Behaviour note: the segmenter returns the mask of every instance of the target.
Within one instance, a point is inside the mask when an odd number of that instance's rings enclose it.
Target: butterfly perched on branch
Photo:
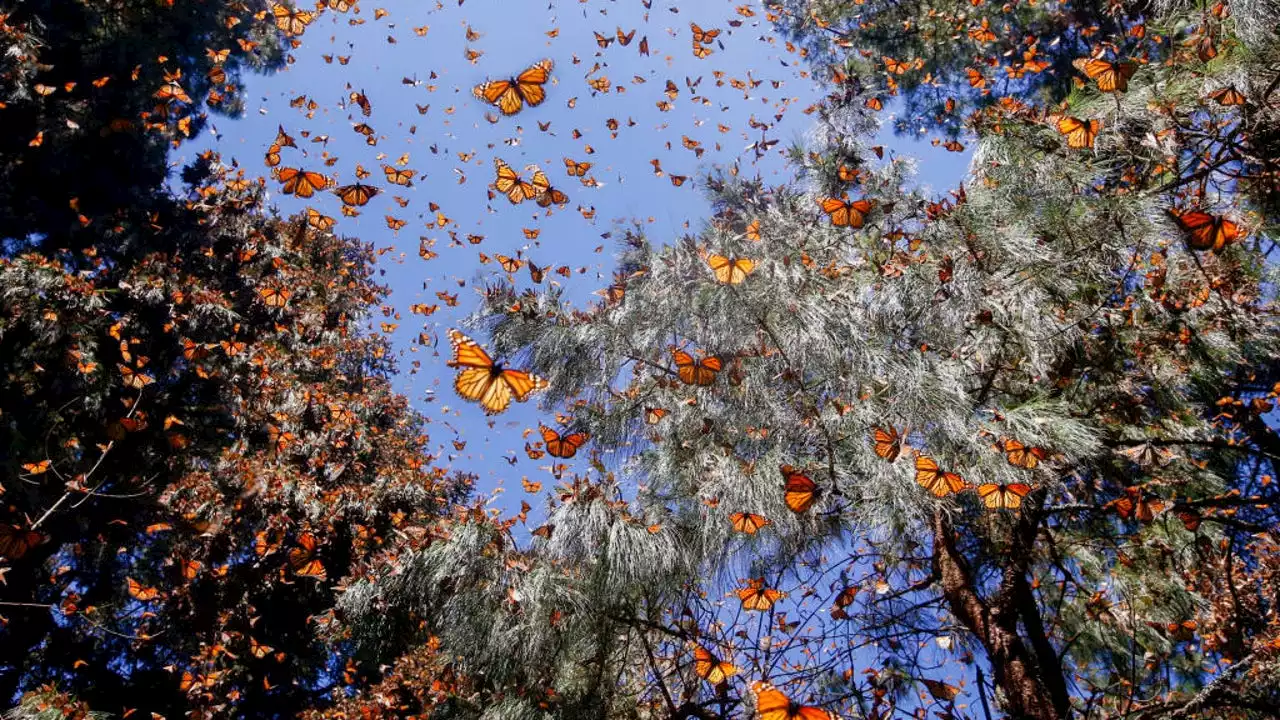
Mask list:
[[[723,362],[717,357],[712,356],[696,360],[689,354],[673,347],[671,351],[677,367],[677,375],[684,384],[693,385],[708,386],[714,383],[717,375],[723,368]]]
[[[1197,251],[1210,250],[1216,253],[1238,240],[1240,233],[1238,224],[1222,215],[1215,215],[1199,210],[1189,210],[1171,209],[1167,211],[1182,231],[1190,248]]]
[[[508,407],[513,396],[518,402],[523,402],[534,392],[549,387],[546,380],[528,372],[503,368],[502,363],[495,363],[477,343],[455,329],[450,329],[448,333],[455,356],[446,365],[460,369],[455,379],[454,387],[460,396],[467,400],[480,403],[486,413],[491,415],[503,412]]]
[[[821,492],[817,485],[813,480],[793,466],[787,465],[781,465],[780,470],[784,480],[784,501],[788,508],[797,513],[803,513],[810,509],[820,496]]]

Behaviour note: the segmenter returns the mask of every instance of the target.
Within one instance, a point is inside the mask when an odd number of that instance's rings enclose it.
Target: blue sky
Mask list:
[[[537,508],[539,501],[522,490],[521,477],[553,485],[546,461],[525,457],[525,432],[554,418],[531,403],[514,406],[490,424],[478,406],[464,402],[452,391],[446,332],[475,310],[484,278],[501,271],[495,262],[481,263],[479,254],[521,256],[542,266],[571,266],[571,278],[547,273],[583,302],[610,281],[615,243],[608,235],[639,222],[654,241],[667,242],[698,228],[710,212],[697,176],[737,162],[745,176],[759,173],[767,184],[780,184],[792,177],[781,154],[813,125],[803,111],[819,97],[804,61],[773,35],[760,6],[715,0],[684,3],[654,0],[650,9],[638,0],[539,3],[509,0],[466,0],[448,3],[391,1],[379,6],[367,0],[357,13],[324,12],[307,30],[288,67],[275,75],[246,77],[246,113],[240,119],[213,118],[215,130],[175,152],[175,167],[212,146],[254,175],[268,173],[262,157],[282,126],[300,145],[284,151],[282,164],[327,173],[340,184],[355,182],[357,163],[373,174],[365,181],[384,189],[355,217],[341,217],[339,200],[327,192],[305,201],[279,193],[279,183],[270,182],[271,200],[286,214],[310,205],[339,219],[337,230],[382,248],[380,271],[393,294],[370,330],[389,333],[402,358],[397,385],[431,421],[431,438],[441,464],[477,474],[480,493],[503,493],[498,506],[515,512],[522,498]],[[488,77],[508,77],[544,57],[556,63],[545,104],[505,118],[472,97],[471,88]],[[537,163],[571,201],[549,213],[529,201],[514,207],[503,198],[488,199],[495,157],[518,169]],[[921,158],[921,183],[942,191],[958,182],[969,158],[894,137],[886,130],[882,139],[889,151]],[[721,30],[710,56],[699,60],[693,53],[690,23]],[[388,185],[380,167],[387,163],[417,171],[412,188]],[[587,187],[565,173],[564,157],[590,163],[597,187]],[[781,141],[761,160],[747,147],[763,135],[750,121],[769,123],[763,136]],[[349,99],[351,91],[362,91],[373,107],[367,119]],[[613,86],[608,94],[595,91],[587,83],[606,75]],[[352,127],[363,121],[375,129],[376,146]],[[440,305],[430,317],[410,313],[413,304]],[[419,258],[420,241],[431,244],[437,258]],[[387,215],[408,222],[397,234],[387,226]],[[636,33],[627,47],[616,41],[618,29]],[[440,342],[436,348],[415,344],[421,332]],[[448,307],[436,293],[457,294],[457,307]],[[598,47],[595,32],[616,39],[607,48]],[[672,185],[671,174],[690,177],[682,187]],[[700,143],[701,155],[686,147],[685,138]],[[521,286],[531,284],[526,268],[517,274]],[[678,88],[673,100],[665,92],[668,79]],[[639,54],[642,39],[647,37],[650,55]],[[537,240],[526,239],[525,228],[538,230]],[[471,234],[485,236],[476,246],[466,240]],[[432,202],[448,220],[442,228]]]

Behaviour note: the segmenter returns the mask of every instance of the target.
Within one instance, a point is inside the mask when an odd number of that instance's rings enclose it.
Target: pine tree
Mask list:
[[[897,710],[955,712],[958,700],[1021,718],[1134,716],[1263,717],[1280,707],[1275,585],[1280,576],[1274,478],[1277,436],[1265,419],[1277,396],[1274,243],[1278,57],[1272,6],[1257,4],[1212,14],[1175,7],[1145,8],[1152,28],[1167,28],[1122,92],[1102,92],[1095,77],[1048,109],[1017,93],[997,99],[968,121],[979,139],[969,179],[945,199],[911,189],[911,164],[896,157],[880,164],[866,141],[875,123],[861,93],[837,76],[812,144],[797,151],[810,185],[767,189],[750,181],[715,182],[719,212],[699,234],[663,246],[632,236],[603,303],[577,308],[558,291],[496,285],[477,324],[491,330],[494,352],[525,361],[552,382],[546,399],[592,435],[598,469],[555,489],[547,522],[526,552],[488,523],[395,559],[371,582],[354,585],[341,602],[357,641],[381,648],[414,616],[457,680],[441,688],[453,710],[489,716],[730,717],[778,700],[760,681],[770,681],[791,699],[851,717],[885,717]],[[1117,41],[1135,24],[1123,13],[1096,42]],[[1224,101],[1227,87],[1243,93],[1245,105]]]
[[[235,113],[239,71],[277,67],[288,39],[266,3],[25,3],[0,15],[0,113],[5,129],[0,151],[0,406],[0,700],[20,700],[13,717],[116,715],[285,717],[376,679],[380,657],[355,657],[334,627],[333,607],[341,578],[364,573],[395,536],[427,537],[445,531],[448,510],[469,493],[469,480],[433,468],[424,421],[389,384],[394,369],[388,344],[362,327],[388,291],[375,280],[371,246],[332,233],[333,220],[313,211],[284,219],[265,208],[263,185],[206,154],[183,172],[185,192],[177,197],[166,188],[168,147],[200,131],[206,109]]]

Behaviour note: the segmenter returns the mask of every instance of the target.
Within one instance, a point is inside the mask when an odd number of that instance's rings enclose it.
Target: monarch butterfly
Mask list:
[[[307,223],[316,230],[325,231],[332,229],[336,223],[336,219],[321,213],[312,208],[308,208],[307,215]]]
[[[1155,514],[1164,509],[1164,502],[1158,499],[1146,500],[1143,496],[1142,491],[1137,487],[1127,487],[1125,491],[1125,495],[1110,502],[1105,506],[1115,510],[1123,519],[1137,519],[1144,524],[1152,521]]]
[[[567,157],[563,158],[567,174],[572,177],[583,177],[592,168],[593,164],[589,162],[579,162]]]
[[[951,493],[959,493],[965,486],[965,482],[959,475],[941,470],[936,462],[930,457],[922,455],[916,458],[916,482],[939,498]]]
[[[272,8],[276,25],[287,37],[293,37],[302,34],[306,28],[314,19],[314,13],[308,11],[294,10],[282,4],[276,4]]]
[[[761,221],[757,218],[747,225],[745,229],[745,235],[749,241],[762,241],[761,228]]]
[[[831,610],[831,617],[834,619],[850,619],[846,609],[852,603],[859,591],[859,587],[855,585],[843,588],[834,600]]]
[[[822,211],[830,217],[832,225],[838,227],[849,227],[853,229],[861,228],[865,221],[866,214],[870,212],[874,206],[873,201],[864,198],[852,202],[845,198],[825,198],[818,201]]]
[[[546,59],[527,68],[516,77],[503,80],[489,80],[473,88],[473,95],[477,98],[497,107],[504,115],[512,115],[520,111],[524,105],[535,106],[540,105],[545,99],[545,90],[543,86],[548,82],[553,65],[551,59]]]
[[[784,480],[784,502],[788,508],[797,513],[803,513],[810,509],[820,495],[820,490],[814,481],[794,467],[784,464],[779,468]]]
[[[987,84],[987,78],[980,70],[971,67],[966,69],[967,79],[970,86],[976,89],[984,89]]]
[[[785,593],[779,590],[764,587],[764,578],[755,578],[748,581],[747,587],[738,589],[736,593],[740,600],[742,608],[749,611],[765,611],[772,607],[778,599],[785,597]]]
[[[756,265],[755,261],[745,258],[731,258],[718,254],[711,254],[707,261],[713,271],[718,282],[724,284],[741,284],[754,269]]]
[[[1211,250],[1216,252],[1239,239],[1239,225],[1222,215],[1214,215],[1198,210],[1186,210],[1170,209],[1168,211],[1185,235],[1188,246],[1194,250]]]
[[[270,654],[274,651],[274,647],[260,643],[254,638],[250,636],[250,654],[257,659],[261,659]]]
[[[1028,447],[1018,440],[1012,438],[1003,440],[1003,447],[1009,464],[1026,469],[1035,469],[1040,461],[1046,459],[1048,454],[1045,449],[1038,447]]]
[[[510,166],[500,159],[495,159],[496,176],[493,187],[499,192],[505,195],[512,204],[518,204],[525,200],[534,198],[538,193],[533,184],[522,179]]]
[[[977,486],[977,493],[988,509],[1000,509],[1017,510],[1021,505],[1022,500],[1032,489],[1031,485],[1020,483],[1004,484],[984,483]]]
[[[1212,93],[1209,97],[1223,106],[1234,106],[1246,104],[1247,100],[1245,96],[1232,85],[1221,89]]]
[[[534,174],[529,184],[534,188],[537,204],[542,207],[549,207],[552,203],[563,205],[568,203],[569,199],[565,193],[551,185],[549,179],[543,171],[539,169]]]
[[[122,381],[125,386],[132,389],[141,390],[147,386],[155,382],[154,378],[147,374],[141,372],[122,364],[117,363],[117,367],[122,377]]]
[[[288,302],[292,292],[288,288],[270,286],[259,289],[258,294],[267,306],[277,308],[284,307]]]
[[[645,423],[651,425],[656,425],[664,417],[668,414],[668,411],[662,408],[645,408]]]
[[[548,266],[538,266],[531,261],[528,264],[528,268],[531,281],[535,283],[542,283]]]
[[[620,27],[616,27],[616,40],[623,46],[628,46],[636,33],[635,27],[630,33],[624,33]]]
[[[379,194],[380,190],[376,186],[366,185],[358,182],[352,184],[339,187],[334,191],[343,203],[350,206],[364,206],[374,197]]]
[[[157,588],[145,586],[132,578],[126,578],[127,593],[135,599],[145,602],[149,602],[161,598],[161,593]]]
[[[1097,135],[1102,125],[1100,120],[1095,119],[1087,120],[1069,116],[1058,119],[1056,126],[1059,132],[1067,138],[1068,147],[1076,149],[1092,148]]]
[[[818,707],[801,705],[787,697],[783,692],[765,683],[757,683],[754,689],[757,694],[756,705],[758,720],[830,720],[830,714]]]
[[[18,525],[4,524],[0,526],[0,556],[14,561],[21,559],[30,549],[44,542],[45,536],[37,531],[26,529]]]
[[[886,430],[879,427],[873,428],[873,434],[874,450],[876,455],[887,460],[891,463],[895,461],[901,450],[901,439],[896,429],[891,426]]]
[[[882,56],[882,62],[884,63],[886,71],[893,74],[902,75],[912,68],[912,64],[909,62],[900,61],[888,56]]]
[[[865,107],[874,111],[878,112],[883,109],[883,99],[873,96],[864,101]]]
[[[587,432],[578,432],[563,436],[555,430],[540,424],[539,429],[548,454],[554,457],[565,458],[572,458],[580,447],[589,440],[590,436]]]
[[[291,194],[301,198],[309,198],[313,196],[316,190],[324,189],[328,183],[328,179],[321,173],[304,170],[300,168],[281,168],[277,174],[277,179],[283,183],[282,193]]]
[[[412,180],[416,174],[416,171],[411,169],[400,169],[390,165],[383,165],[382,167],[387,181],[397,185],[408,186],[412,184]]]
[[[718,357],[712,356],[696,360],[686,352],[672,348],[673,358],[676,364],[678,377],[684,384],[691,385],[710,386],[715,380],[718,372],[723,369],[723,363]]]
[[[721,29],[716,29],[704,30],[695,23],[690,22],[690,27],[694,42],[700,44],[706,44],[715,40],[721,33]]]
[[[737,512],[730,515],[729,519],[732,525],[734,531],[750,535],[753,535],[762,528],[770,524],[772,522],[763,516],[757,514]]]
[[[694,651],[694,666],[695,674],[713,684],[723,683],[727,678],[737,674],[738,668],[730,662],[721,660],[705,647],[698,645]]]
[[[287,555],[288,564],[295,574],[302,577],[311,577],[321,580],[326,579],[327,573],[322,563],[316,556],[316,551],[318,544],[316,537],[311,532],[303,532],[298,539],[298,546],[290,549]]]
[[[384,216],[387,226],[394,231],[398,231],[407,225],[407,220],[402,219],[389,215]]]
[[[701,45],[694,41],[692,47],[692,51],[695,57],[699,59],[704,59],[714,52],[711,48]]]
[[[547,381],[528,372],[505,369],[501,363],[495,363],[477,343],[455,329],[450,329],[448,333],[454,353],[454,358],[447,363],[449,367],[461,368],[454,382],[455,389],[462,398],[480,403],[487,414],[491,415],[503,412],[509,405],[513,394],[517,401],[524,402],[533,391],[544,389],[548,386]]]
[[[1073,61],[1073,66],[1089,78],[1096,81],[1100,91],[1106,93],[1127,91],[1128,81],[1136,72],[1139,66],[1135,61],[1123,61],[1114,63],[1097,58],[1079,58]]]

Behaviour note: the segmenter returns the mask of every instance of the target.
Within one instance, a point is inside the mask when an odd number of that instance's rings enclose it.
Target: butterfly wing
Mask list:
[[[826,198],[819,201],[822,211],[830,216],[831,221],[833,226],[845,226],[849,224],[849,206],[844,200],[837,198]]]
[[[769,688],[758,692],[756,702],[758,720],[794,720],[790,712],[791,702],[787,696],[775,688]]]
[[[549,79],[549,74],[553,64],[550,60],[545,60],[526,69],[516,79],[515,87],[521,99],[530,106],[540,105],[546,98],[544,85]]]
[[[717,357],[712,356],[704,358],[697,362],[694,377],[696,384],[703,386],[708,386],[714,383],[717,373],[722,370],[723,366],[722,361]]]
[[[937,497],[943,497],[952,492],[957,492],[964,487],[963,479],[953,473],[943,472],[935,460],[927,456],[922,455],[916,458],[916,482]]]
[[[874,452],[880,457],[893,463],[899,455],[901,448],[900,438],[895,428],[891,427],[887,430],[875,426],[873,430]]]
[[[449,329],[448,334],[454,354],[453,358],[446,364],[451,367],[481,368],[487,371],[493,367],[494,363],[490,357],[479,344],[464,334],[454,329]]]
[[[509,369],[503,369],[500,376],[503,383],[519,402],[524,402],[531,393],[548,387],[548,383],[545,379],[528,372]]]
[[[784,478],[784,502],[793,512],[800,513],[807,512],[818,498],[818,488],[814,481],[790,465],[782,465],[780,470]]]

